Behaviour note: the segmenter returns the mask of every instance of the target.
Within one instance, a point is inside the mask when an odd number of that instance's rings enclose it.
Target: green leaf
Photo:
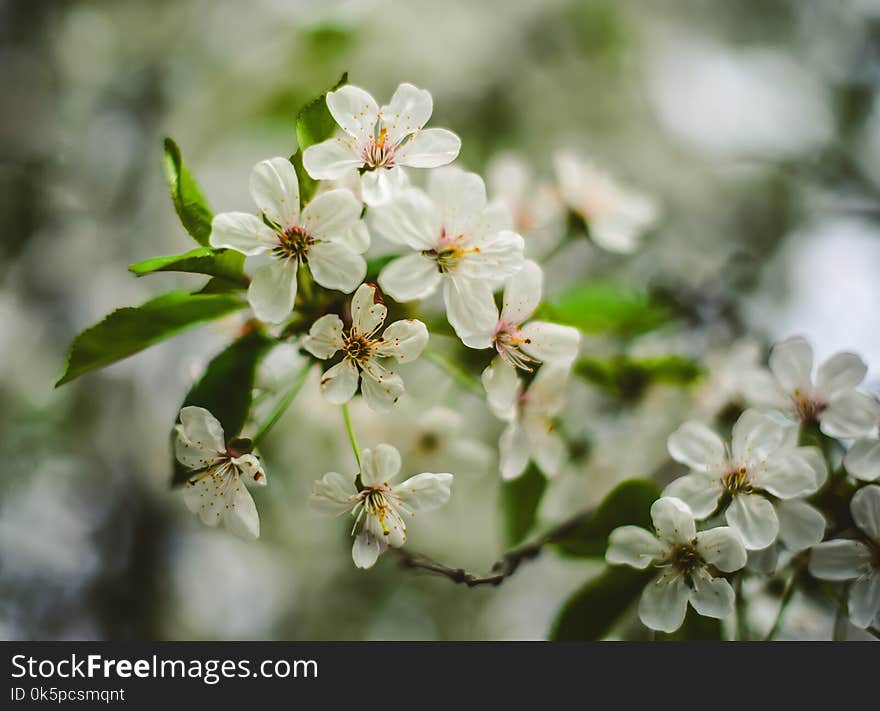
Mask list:
[[[390,254],[369,258],[367,261],[367,271],[364,281],[375,283],[381,270],[389,263],[400,257],[400,255],[394,254]]]
[[[243,272],[244,255],[236,251],[227,249],[215,250],[205,247],[199,247],[183,254],[153,258],[129,265],[128,269],[139,277],[158,272],[176,272],[195,273],[218,277],[247,286],[247,280]]]
[[[326,105],[326,94],[348,83],[348,75],[346,71],[336,83],[307,104],[297,113],[295,129],[298,147],[297,151],[290,159],[295,169],[299,182],[301,203],[305,204],[312,198],[317,187],[317,181],[311,178],[305,170],[302,163],[302,155],[306,148],[331,138],[337,129],[337,125]]]
[[[651,528],[650,507],[660,495],[660,488],[651,481],[643,479],[631,479],[623,482],[613,489],[603,500],[592,515],[564,537],[555,541],[553,545],[562,552],[573,556],[603,558],[607,547],[608,536],[613,529],[625,525],[633,525]]]
[[[551,633],[551,639],[555,641],[592,641],[601,639],[608,635],[620,618],[636,601],[644,587],[657,572],[652,570],[644,571],[622,566],[606,567],[604,572],[589,581],[572,595],[563,606],[554,623]]]
[[[547,485],[546,478],[536,465],[530,464],[524,473],[519,477],[513,480],[503,482],[500,491],[502,507],[505,539],[508,545],[514,545],[522,541],[534,526],[538,507]]]
[[[598,386],[613,396],[625,400],[636,400],[642,395],[647,387],[653,384],[661,384],[684,386],[692,384],[703,372],[697,363],[684,357],[672,355],[662,357],[643,359],[633,359],[623,356],[619,356],[606,359],[584,358],[576,362],[575,373],[584,379]]]
[[[209,246],[213,214],[195,180],[184,165],[179,147],[171,138],[164,138],[164,165],[169,189],[175,209],[186,231],[201,245]]]
[[[227,441],[238,436],[247,420],[251,405],[256,368],[260,360],[274,342],[256,329],[240,338],[211,360],[201,378],[188,393],[181,407],[192,406],[203,407],[213,414],[221,424]],[[188,472],[175,458],[172,485],[182,484],[188,477]]]
[[[613,333],[621,335],[634,335],[655,329],[671,320],[674,315],[667,307],[653,301],[644,293],[613,283],[592,283],[576,287],[545,303],[539,311],[541,318],[572,326],[589,333]]]
[[[199,323],[214,319],[240,309],[246,305],[239,297],[233,294],[200,295],[183,292],[171,292],[147,302],[141,306],[121,308],[108,315],[104,320],[80,333],[71,344],[65,370],[56,387],[71,381],[85,373],[121,360]]]

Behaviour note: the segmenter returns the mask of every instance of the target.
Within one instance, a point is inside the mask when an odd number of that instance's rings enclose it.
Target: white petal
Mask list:
[[[352,226],[343,232],[337,234],[333,237],[333,241],[348,248],[355,253],[362,254],[367,251],[370,245],[370,234],[365,222],[361,220],[357,220]]]
[[[493,287],[499,286],[507,279],[515,274],[523,267],[524,239],[518,234],[507,229],[489,234],[467,242],[466,246],[472,250],[461,258],[454,272],[456,276],[472,279],[484,280]]]
[[[197,514],[203,523],[211,527],[217,526],[225,509],[225,500],[224,496],[225,486],[228,477],[228,473],[220,476],[213,475],[199,479],[196,483],[188,483],[184,490],[184,500],[189,510]]]
[[[826,520],[820,511],[802,500],[776,502],[776,509],[779,522],[779,539],[791,551],[798,552],[816,545],[821,542],[825,534]]]
[[[441,276],[434,261],[420,254],[413,254],[394,260],[384,267],[378,276],[378,282],[383,291],[399,302],[405,302],[423,298],[434,292],[441,281]]]
[[[810,551],[809,571],[813,576],[821,579],[838,581],[858,578],[870,570],[871,553],[867,546],[860,542],[851,540],[838,539],[821,543],[813,547]]]
[[[318,180],[339,180],[354,172],[363,165],[363,158],[359,155],[358,147],[354,139],[338,136],[308,147],[303,153],[303,166],[312,178]]]
[[[824,396],[829,397],[841,390],[854,388],[863,381],[867,372],[867,366],[860,357],[851,353],[841,352],[833,355],[818,367],[816,379],[816,390]]]
[[[667,446],[670,457],[698,472],[719,472],[726,466],[726,456],[724,444],[718,435],[702,423],[695,421],[687,421],[669,436]]]
[[[258,539],[260,530],[259,516],[251,494],[244,484],[239,479],[233,486],[231,493],[227,497],[228,508],[224,510],[223,519],[226,526],[232,533],[246,540]]]
[[[250,190],[253,200],[267,218],[278,226],[285,228],[298,224],[300,205],[298,181],[294,167],[287,158],[277,157],[259,162],[253,169],[250,178]]]
[[[693,514],[687,505],[679,499],[671,497],[661,497],[652,504],[651,511],[652,522],[659,538],[663,541],[674,544],[679,543],[688,543],[692,541],[696,534],[695,520]]]
[[[333,356],[337,351],[343,347],[343,324],[340,318],[334,314],[326,314],[313,323],[307,336],[302,339],[302,346],[310,353],[316,357],[325,360]]]
[[[179,415],[182,427],[183,433],[193,446],[205,449],[206,451],[225,452],[225,441],[223,429],[219,421],[205,408],[194,406],[183,407]]]
[[[454,133],[449,130],[438,128],[420,130],[415,136],[396,152],[395,161],[401,165],[417,168],[436,168],[447,165],[456,159],[461,147],[461,139]]]
[[[412,511],[427,511],[435,509],[446,503],[451,498],[451,488],[453,480],[453,475],[448,473],[423,473],[409,478],[393,489],[395,495],[402,501],[404,505]]]
[[[229,248],[246,255],[257,255],[271,250],[277,242],[277,238],[274,232],[255,215],[238,212],[229,212],[215,215],[212,221],[212,230],[209,240],[212,247],[217,248]]]
[[[769,415],[753,409],[747,409],[739,418],[732,429],[732,451],[735,462],[740,464],[759,461],[763,460],[782,445],[786,437],[786,429],[780,422]]]
[[[484,183],[481,177],[475,173],[466,172],[455,166],[433,171],[428,178],[428,194],[437,206],[440,222],[448,238],[454,238],[460,235],[468,235],[472,231],[474,224],[479,218],[487,203]]]
[[[353,477],[334,472],[329,472],[313,483],[313,488],[309,503],[312,509],[320,513],[330,515],[338,515],[350,510],[356,500],[357,494]]]
[[[641,596],[638,609],[640,620],[651,629],[669,633],[678,629],[684,621],[690,592],[682,576],[670,570],[666,570],[646,585]]]
[[[519,325],[529,319],[537,308],[541,300],[543,280],[543,273],[540,267],[534,262],[530,260],[525,260],[522,269],[510,278],[504,290],[503,305],[500,318],[507,323]]]
[[[268,483],[265,471],[259,459],[254,454],[245,454],[238,457],[231,458],[231,462],[238,471],[239,478],[248,486],[264,486]]]
[[[524,410],[529,416],[537,416],[542,419],[554,417],[562,411],[569,388],[571,371],[570,366],[551,363],[542,366],[528,388],[525,399]]]
[[[420,130],[429,120],[433,110],[433,103],[431,95],[428,91],[419,89],[411,84],[402,83],[398,87],[388,104],[382,107],[380,112],[385,126],[388,132],[387,140],[395,145],[404,137]]]
[[[701,519],[710,515],[716,508],[723,489],[718,477],[709,476],[704,473],[693,473],[679,477],[666,486],[662,495],[680,499],[688,505],[697,519]]]
[[[740,569],[746,565],[747,553],[742,541],[737,533],[729,527],[721,526],[696,533],[696,547],[705,561],[724,572],[732,572]]]
[[[880,570],[858,579],[850,588],[848,604],[848,610],[850,621],[856,626],[863,629],[869,627],[880,612]]]
[[[495,416],[503,420],[511,420],[516,417],[518,401],[522,385],[516,369],[503,362],[500,358],[495,358],[481,374],[481,380],[487,395],[487,404]]]
[[[880,478],[880,440],[872,439],[862,439],[855,442],[845,456],[844,463],[847,471],[856,478],[866,481],[874,481]]]
[[[345,85],[327,94],[326,99],[327,108],[339,126],[349,135],[360,140],[364,140],[372,135],[379,113],[379,108],[377,103],[369,93],[359,87],[351,85]]]
[[[557,475],[566,456],[566,447],[559,434],[554,431],[551,422],[545,418],[523,417],[522,427],[526,435],[531,457],[546,476],[551,477]]]
[[[580,334],[577,329],[567,326],[541,321],[532,321],[525,325],[521,330],[522,335],[526,340],[521,349],[530,356],[544,363],[554,363],[570,365],[574,361],[578,354],[580,342]]]
[[[755,485],[782,499],[790,499],[811,494],[817,490],[819,480],[815,466],[820,466],[824,471],[824,462],[816,449],[808,447],[784,448],[765,461],[764,469],[754,473],[752,480]]]
[[[356,291],[352,299],[350,308],[353,330],[364,335],[371,334],[384,322],[387,312],[385,305],[376,301],[376,288],[370,284],[362,284]]]
[[[428,342],[429,334],[425,324],[418,320],[408,319],[394,322],[387,327],[383,333],[380,343],[377,349],[377,354],[382,357],[393,357],[400,363],[408,363],[418,359]]]
[[[365,486],[372,487],[388,483],[399,473],[401,466],[401,458],[398,450],[391,445],[383,443],[371,449],[363,449],[361,453],[362,468],[361,473],[362,481]]]
[[[784,408],[789,406],[790,400],[771,371],[762,367],[750,367],[741,372],[738,379],[739,389],[748,404],[761,407]]]
[[[725,516],[727,523],[738,532],[748,550],[760,550],[770,545],[775,541],[779,531],[779,524],[774,507],[769,501],[762,496],[755,494],[742,494],[734,497],[726,512]]]
[[[800,337],[793,337],[776,344],[772,349],[769,359],[770,368],[784,390],[788,393],[792,393],[796,390],[807,391],[811,388],[811,373],[813,362],[813,350],[807,341]]]
[[[503,480],[512,480],[522,475],[528,465],[530,456],[528,443],[525,433],[517,422],[510,422],[499,438],[499,468]]]
[[[729,582],[723,578],[713,578],[707,572],[693,577],[693,588],[690,592],[690,602],[693,607],[700,615],[718,619],[723,619],[732,613],[734,608],[735,594]]]
[[[820,417],[820,428],[823,433],[832,437],[847,438],[853,438],[866,435],[876,426],[880,415],[880,406],[875,398],[852,389],[838,391],[831,398],[826,409]]]
[[[850,504],[851,514],[856,525],[872,540],[880,545],[880,485],[871,485],[863,487],[853,495]]]
[[[340,290],[345,293],[350,293],[362,282],[366,272],[366,262],[363,256],[354,252],[344,245],[331,242],[322,242],[311,247],[309,251],[309,268],[313,277],[318,284],[327,288]]]
[[[319,194],[307,204],[302,213],[301,220],[302,225],[310,235],[319,240],[333,240],[343,237],[359,221],[362,209],[361,204],[348,189],[334,189]]]
[[[452,274],[444,283],[444,298],[448,320],[461,340],[467,338],[473,343],[480,342],[475,337],[490,333],[497,321],[497,310],[491,290],[484,282],[468,279],[461,279]]]
[[[392,168],[382,168],[365,172],[361,177],[361,193],[363,201],[371,207],[386,205],[392,200],[397,198],[408,187],[409,182],[403,168],[394,167]]]
[[[359,378],[359,374],[357,368],[351,360],[346,358],[326,371],[322,376],[320,387],[323,394],[327,401],[333,404],[339,405],[347,403],[354,395],[357,389]]]
[[[610,533],[605,558],[609,564],[625,564],[640,569],[646,568],[662,555],[662,546],[655,536],[645,529],[637,526],[628,525],[616,528]]]
[[[441,225],[440,216],[434,203],[422,190],[411,188],[402,192],[394,201],[370,210],[368,214],[373,231],[385,239],[396,244],[404,245],[416,250],[426,250],[434,248],[440,235]]]
[[[295,300],[297,289],[296,277],[298,264],[297,260],[274,260],[260,267],[255,271],[248,289],[248,301],[258,319],[272,323],[280,323],[291,313]]]
[[[356,567],[363,569],[369,569],[374,565],[383,549],[383,545],[371,532],[363,531],[356,536],[352,549],[352,557]]]
[[[380,379],[365,374],[361,381],[361,391],[367,404],[372,410],[382,413],[390,412],[393,407],[405,391],[404,383],[399,375],[387,371]]]

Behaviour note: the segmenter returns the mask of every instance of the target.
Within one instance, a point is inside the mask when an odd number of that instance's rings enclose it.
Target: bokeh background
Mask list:
[[[52,389],[71,336],[112,310],[194,281],[172,273],[139,280],[125,270],[132,261],[191,248],[168,199],[161,164],[161,138],[173,135],[215,209],[251,209],[246,177],[256,160],[293,152],[295,111],[343,72],[382,100],[403,80],[431,90],[435,104],[433,125],[451,128],[464,138],[459,164],[483,172],[500,153],[516,150],[540,176],[551,177],[554,150],[573,147],[658,200],[664,217],[633,256],[609,255],[582,239],[571,242],[548,261],[549,290],[600,277],[646,289],[676,303],[683,318],[623,345],[598,335],[586,339],[585,352],[675,353],[700,360],[708,372],[694,388],[659,385],[624,403],[581,381],[573,387],[565,427],[577,450],[544,499],[539,518],[547,524],[598,501],[618,480],[664,472],[666,436],[686,417],[719,408],[736,386],[736,371],[775,338],[804,333],[822,356],[843,348],[856,350],[871,364],[870,388],[880,372],[880,229],[880,3],[869,0],[588,0],[307,1],[303,0],[66,2],[6,0],[0,3],[0,480],[0,638],[543,639],[563,599],[599,567],[546,553],[497,589],[464,590],[446,580],[402,571],[388,558],[366,573],[353,569],[346,524],[310,513],[306,500],[312,481],[326,471],[354,468],[338,410],[324,405],[311,383],[263,448],[271,485],[256,494],[263,534],[255,544],[200,526],[169,488],[168,431],[184,394],[202,366],[241,326],[236,319],[209,324],[56,391]],[[479,401],[424,362],[405,375],[411,394],[396,415],[382,419],[357,406],[353,416],[363,445],[389,440],[404,451],[408,471],[437,467],[457,473],[453,503],[419,519],[407,545],[452,564],[485,571],[503,550],[494,447],[500,428]],[[804,600],[792,607],[780,637],[828,638],[832,623],[829,612]],[[428,435],[439,406],[451,410],[471,442],[440,451]],[[749,610],[758,629],[772,620],[776,603],[759,599]],[[291,359],[283,353],[266,364],[260,377],[272,381]]]

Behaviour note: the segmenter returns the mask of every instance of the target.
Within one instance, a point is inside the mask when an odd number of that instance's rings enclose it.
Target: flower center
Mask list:
[[[351,332],[344,340],[343,349],[345,356],[358,363],[363,363],[371,359],[374,342],[366,336],[362,334]]]
[[[390,532],[386,523],[386,519],[389,512],[389,504],[385,493],[389,491],[387,486],[382,485],[377,487],[370,487],[363,490],[361,494],[365,509],[367,515],[373,516],[378,519],[384,535],[389,536]]]
[[[439,273],[448,273],[454,270],[461,258],[468,254],[475,254],[480,252],[480,247],[474,247],[467,249],[460,245],[464,239],[464,235],[458,235],[454,237],[448,237],[445,226],[441,231],[436,248],[424,250],[420,254],[435,261]]]
[[[417,449],[423,452],[433,452],[440,448],[440,437],[434,432],[424,432],[418,440]]]
[[[693,543],[686,543],[676,547],[672,552],[669,562],[677,571],[684,575],[691,574],[694,570],[706,564],[696,547]]]
[[[751,493],[753,489],[749,479],[747,467],[740,467],[733,469],[722,475],[721,480],[722,485],[727,492],[732,496],[739,494]]]
[[[374,134],[369,140],[362,152],[362,157],[365,170],[370,171],[382,168],[391,169],[394,165],[394,154],[397,147],[390,144],[387,139],[387,129],[380,120],[376,123]]]
[[[795,390],[792,398],[797,416],[803,422],[815,422],[826,408],[827,404],[816,399],[809,393],[804,392],[800,390]]]
[[[528,338],[524,337],[520,328],[515,325],[502,321],[496,326],[493,338],[496,350],[501,358],[511,366],[531,372],[535,369],[532,364],[539,363],[537,359],[532,358],[521,351],[520,347],[531,342]]]
[[[273,249],[272,253],[277,257],[281,259],[296,259],[305,262],[307,254],[311,246],[315,245],[316,241],[303,227],[295,225],[287,228],[282,232],[278,233],[278,245]]]

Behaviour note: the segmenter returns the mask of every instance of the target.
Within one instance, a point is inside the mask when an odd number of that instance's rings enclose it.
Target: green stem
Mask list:
[[[473,376],[462,369],[447,358],[440,352],[429,349],[423,352],[423,356],[452,378],[457,383],[467,390],[482,397],[485,393],[481,383]]]
[[[360,451],[352,423],[348,406],[348,403],[342,405],[342,409],[343,417],[348,435],[355,458],[360,470],[362,467]]]
[[[260,440],[266,435],[281,417],[294,399],[304,384],[314,363],[310,362],[301,368],[295,377],[289,389],[276,405],[268,417],[257,429],[251,439],[255,445]]]
[[[783,591],[778,612],[773,624],[765,637],[765,641],[771,641],[780,628],[785,611],[793,596],[796,580],[798,575],[798,571],[794,571],[787,581]]]

